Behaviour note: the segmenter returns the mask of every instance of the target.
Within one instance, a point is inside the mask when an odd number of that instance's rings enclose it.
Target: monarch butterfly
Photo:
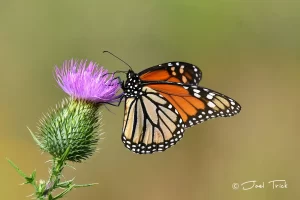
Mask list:
[[[136,74],[127,63],[120,59],[131,68],[127,72],[127,80],[122,82],[122,88],[124,92],[121,98],[125,97],[125,109],[122,136],[122,140],[126,148],[137,154],[150,154],[156,152],[162,152],[174,145],[183,137],[185,129],[213,118],[222,117],[229,117],[235,115],[240,112],[241,107],[235,100],[213,90],[199,86],[198,85],[202,77],[202,72],[198,67],[192,64],[184,62],[169,62],[148,68]]]

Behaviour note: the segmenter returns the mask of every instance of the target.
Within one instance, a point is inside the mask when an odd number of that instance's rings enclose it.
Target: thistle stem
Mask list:
[[[49,179],[48,180],[44,193],[45,196],[49,196],[52,192],[52,191],[56,189],[59,182],[60,182],[60,178],[65,165],[66,165],[65,161],[63,161],[63,162],[58,159],[53,158],[53,164]]]
[[[53,190],[57,189],[57,185],[59,184],[62,172],[66,164],[66,159],[68,155],[70,150],[70,146],[69,146],[61,157],[62,158],[57,158],[53,157],[52,168],[49,179],[46,185],[46,187],[43,193],[44,196],[48,196],[50,199],[51,194]]]

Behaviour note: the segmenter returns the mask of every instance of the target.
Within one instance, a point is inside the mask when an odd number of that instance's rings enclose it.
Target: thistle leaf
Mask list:
[[[63,195],[65,195],[69,192],[74,188],[74,185],[70,185],[68,188],[61,193],[54,197],[52,200],[60,199],[61,198],[65,196]]]
[[[15,165],[12,161],[7,158],[6,159],[10,164],[11,166],[15,168],[15,169],[22,177],[26,179],[27,178],[31,178],[29,177]]]
[[[75,184],[74,187],[74,188],[87,187],[99,184],[100,183],[92,183],[90,184],[78,184],[80,185]]]
[[[71,186],[69,185],[71,185],[75,178],[72,179],[64,182],[62,182],[57,184],[57,187],[63,188],[67,188]]]
[[[34,170],[31,175],[31,177],[34,181],[36,177],[36,170]]]

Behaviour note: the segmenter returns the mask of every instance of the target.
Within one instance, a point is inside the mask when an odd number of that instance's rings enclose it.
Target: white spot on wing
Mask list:
[[[197,93],[194,93],[194,96],[198,98],[202,97]]]
[[[213,108],[215,107],[215,104],[210,101],[206,104],[210,107]]]
[[[214,97],[209,94],[205,97],[207,97],[207,99],[212,99]]]

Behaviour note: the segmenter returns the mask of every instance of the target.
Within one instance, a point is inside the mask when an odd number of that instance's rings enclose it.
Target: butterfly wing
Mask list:
[[[123,129],[122,140],[126,148],[138,154],[150,154],[150,153],[163,151],[176,144],[183,136],[185,126],[186,126],[175,107],[165,98],[153,89],[146,87],[142,88],[146,94],[138,98],[125,98],[125,113]]]
[[[141,80],[145,82],[156,81],[181,82],[179,83],[198,85],[202,77],[202,73],[200,69],[196,66],[192,64],[184,62],[174,61],[176,62],[171,62],[165,63],[152,67],[146,69],[142,71],[137,75],[139,75]]]
[[[176,83],[170,84],[163,83],[161,84],[152,84],[146,85],[156,91],[160,93],[165,99],[172,104],[179,113],[182,119],[185,124],[185,128],[187,128],[211,119],[219,117],[230,117],[240,113],[241,107],[236,101],[231,98],[227,96],[207,88],[202,87],[194,85],[180,85]]]

